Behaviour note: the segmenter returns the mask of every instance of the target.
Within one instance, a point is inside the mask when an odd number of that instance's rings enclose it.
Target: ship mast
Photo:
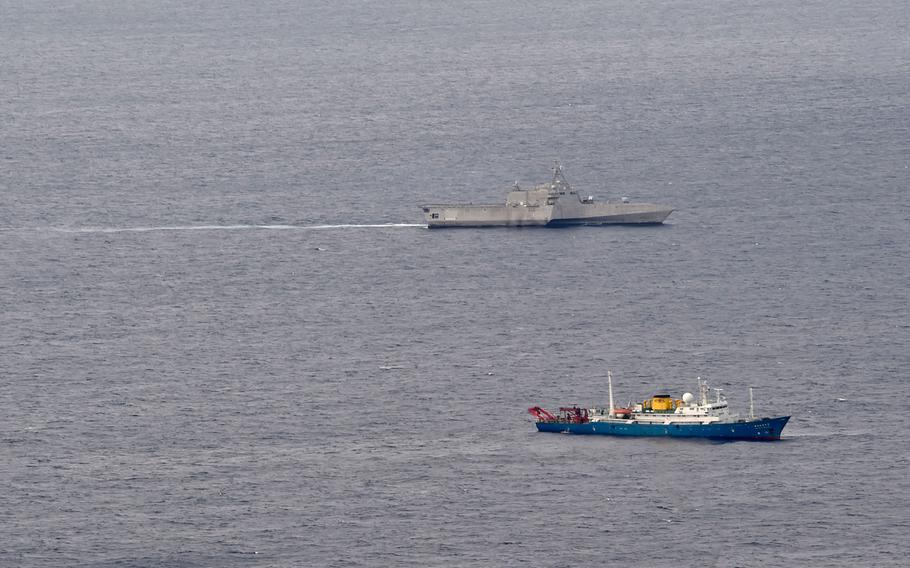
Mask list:
[[[608,381],[609,403],[609,416],[614,418],[614,404],[613,391],[612,378],[612,374],[610,370],[608,370]]]
[[[569,184],[565,178],[563,172],[560,162],[558,160],[554,160],[553,175],[553,181],[551,184],[551,190],[554,194],[558,195],[561,189],[566,192],[570,188]]]
[[[700,405],[708,405],[707,394],[707,382],[702,380],[701,377],[697,377],[697,382],[699,394],[701,400]]]

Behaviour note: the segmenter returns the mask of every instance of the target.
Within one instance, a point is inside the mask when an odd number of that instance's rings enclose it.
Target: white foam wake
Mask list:
[[[51,231],[66,233],[113,233],[136,232],[175,231],[219,231],[242,230],[320,230],[343,229],[378,228],[426,228],[426,224],[390,223],[383,224],[335,224],[313,225],[264,225],[246,224],[224,225],[194,225],[172,226],[126,227],[87,227],[67,228],[53,227],[47,229]]]

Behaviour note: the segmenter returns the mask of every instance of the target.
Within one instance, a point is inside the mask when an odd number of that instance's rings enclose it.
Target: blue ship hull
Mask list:
[[[568,433],[586,435],[601,435],[698,438],[745,440],[779,440],[783,429],[790,417],[782,417],[757,419],[749,421],[706,424],[649,424],[630,421],[573,423],[552,421],[540,421],[536,423],[538,431],[545,432]]]

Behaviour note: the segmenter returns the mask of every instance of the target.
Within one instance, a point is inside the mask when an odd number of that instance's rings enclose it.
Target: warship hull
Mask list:
[[[618,420],[578,423],[553,421],[536,423],[539,432],[565,433],[587,435],[601,435],[651,437],[669,437],[741,440],[779,440],[783,429],[789,420],[789,416],[723,423],[699,424],[689,424],[681,423],[673,424],[637,423],[633,420]]]
[[[551,182],[534,186],[528,189],[521,189],[517,183],[508,195],[505,204],[478,205],[470,204],[442,204],[422,206],[428,228],[557,226],[628,224],[660,224],[673,212],[672,208],[646,203],[630,203],[625,197],[619,202],[595,202],[593,196],[581,196],[567,182],[557,161],[553,171],[554,176]]]
[[[426,215],[426,220],[428,228],[456,228],[545,226],[550,222],[549,213],[538,208],[522,207],[509,207],[502,205],[428,205],[423,208]]]
[[[552,227],[582,225],[607,225],[620,224],[635,225],[662,224],[671,213],[673,209],[649,204],[618,204],[593,204],[586,207],[577,205],[573,211],[562,211],[562,207],[542,206],[535,207],[523,206],[491,205],[428,205],[423,207],[428,228],[514,227]]]

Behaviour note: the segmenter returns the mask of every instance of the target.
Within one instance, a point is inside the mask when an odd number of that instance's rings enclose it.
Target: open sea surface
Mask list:
[[[568,566],[905,567],[910,550],[910,204],[910,10],[899,0],[713,1],[263,1],[0,0],[0,561],[2,567]],[[694,390],[697,375],[724,389],[733,407],[748,413],[748,386],[756,386],[757,413],[793,415],[778,444],[539,435],[526,407],[606,403],[606,370],[614,372],[618,402]],[[429,231],[423,225],[421,202],[501,202],[512,183],[546,182],[556,157],[579,193],[668,204],[677,209],[664,226]]]

